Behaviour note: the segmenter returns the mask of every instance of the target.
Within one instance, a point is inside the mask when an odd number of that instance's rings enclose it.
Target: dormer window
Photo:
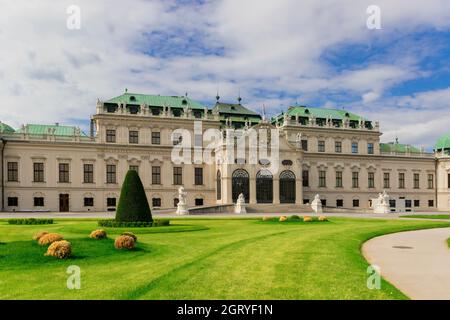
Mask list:
[[[130,101],[136,101],[136,97],[135,96],[131,96],[130,99]]]
[[[309,109],[305,109],[305,114],[309,114],[310,113]]]
[[[345,114],[345,117],[350,117],[350,115],[347,111]]]
[[[182,100],[182,105],[187,105],[187,100],[185,99]]]
[[[235,106],[231,106],[231,110],[235,110]]]

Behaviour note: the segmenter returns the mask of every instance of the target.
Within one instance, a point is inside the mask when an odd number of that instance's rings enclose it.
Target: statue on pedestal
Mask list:
[[[246,214],[245,199],[244,195],[241,193],[239,196],[235,205],[235,213],[238,214]]]
[[[315,198],[314,199],[311,204],[311,206],[313,210],[316,214],[322,214],[323,212],[322,207],[322,203],[319,194],[316,194]]]
[[[185,190],[183,186],[181,186],[178,191],[178,196],[179,202],[178,202],[176,214],[181,215],[188,215],[189,213],[186,200],[187,192],[186,194]]]

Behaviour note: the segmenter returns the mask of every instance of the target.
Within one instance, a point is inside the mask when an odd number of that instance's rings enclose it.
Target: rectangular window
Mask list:
[[[139,132],[137,131],[129,131],[129,143],[132,144],[138,144],[139,142]]]
[[[353,207],[359,207],[360,206],[360,202],[359,199],[353,199],[352,203]]]
[[[93,207],[94,205],[94,198],[90,197],[85,197],[84,200],[84,206],[87,207]]]
[[[428,200],[428,206],[430,207],[434,207],[434,200]]]
[[[34,197],[34,207],[44,207],[44,198],[42,197]]]
[[[69,183],[70,179],[69,174],[69,164],[67,163],[60,163],[59,166],[59,182],[62,183]]]
[[[310,200],[309,202],[309,199],[303,199],[303,204],[306,204],[304,205],[309,204]]]
[[[301,144],[303,152],[304,151],[308,151],[308,140],[301,140]]]
[[[18,207],[18,197],[8,197],[7,202],[8,202],[8,206],[11,207]]]
[[[318,152],[325,152],[325,141],[321,140],[319,141],[318,142]]]
[[[351,148],[352,146],[352,152],[353,154],[357,154],[358,152],[358,142],[352,142]]]
[[[172,141],[174,146],[177,145],[181,144],[182,142],[182,138],[183,138],[181,134],[182,133],[173,133],[172,138],[173,140]]]
[[[352,172],[352,188],[359,188],[359,172]]]
[[[432,174],[428,174],[428,189],[434,189],[434,175]]]
[[[33,176],[34,182],[44,182],[44,163],[33,163]]]
[[[116,182],[116,165],[107,165],[107,170],[106,175],[107,173],[107,179],[106,183],[109,184],[115,184]]]
[[[161,184],[161,167],[159,166],[152,166],[152,184],[159,185]]]
[[[339,187],[343,187],[343,175],[342,171],[336,171],[336,187],[341,188]]]
[[[420,207],[420,200],[414,200],[414,207]]]
[[[84,183],[94,183],[94,165],[92,164],[85,164],[83,165],[84,171]]]
[[[342,142],[340,141],[336,141],[335,144],[335,152],[338,153],[342,153]]]
[[[107,198],[107,207],[116,207],[116,198]]]
[[[448,187],[450,190],[450,174],[448,174]]]
[[[156,145],[160,145],[160,132],[152,132],[152,137],[151,135],[152,140],[152,144]]]
[[[405,187],[405,173],[399,173],[399,189],[404,189]]]
[[[111,143],[115,143],[116,141],[116,130],[106,130],[106,142]]]
[[[419,189],[420,187],[420,175],[418,173],[414,173],[413,177],[414,185],[414,189]]]
[[[182,185],[182,167],[174,167],[173,170],[173,184],[176,185]]]
[[[161,198],[152,198],[152,206],[155,207],[161,207]]]
[[[368,175],[368,188],[375,188],[375,173],[371,172],[369,172]]]
[[[321,199],[322,206],[325,207],[327,204],[327,200],[325,199]]]
[[[383,187],[386,189],[390,188],[390,173],[384,173],[383,178]]]
[[[405,200],[405,208],[411,208],[412,206],[412,201],[410,200]]]
[[[307,170],[303,170],[302,173],[302,183],[303,187],[309,187],[309,171]]]
[[[373,153],[374,155],[374,144],[372,143],[368,143],[368,154],[372,155]]]
[[[339,207],[337,208],[342,207],[343,207],[343,199],[337,199],[336,202],[336,207]]]
[[[319,171],[319,187],[326,187],[326,171]]]
[[[13,182],[17,182],[18,180],[18,162],[8,162],[7,165],[8,177],[8,181]]]
[[[195,168],[195,185],[203,185],[203,168]]]
[[[195,199],[195,206],[203,206],[204,202],[202,198],[199,198]]]

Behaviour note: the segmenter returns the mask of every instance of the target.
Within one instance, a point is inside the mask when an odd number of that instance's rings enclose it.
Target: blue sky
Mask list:
[[[239,91],[247,107],[260,111],[264,105],[271,116],[295,104],[348,109],[380,123],[383,134],[382,141],[392,141],[397,137],[403,142],[431,148],[439,136],[450,131],[447,125],[450,113],[450,2],[445,0],[316,1],[312,0],[245,0],[187,1],[159,0],[107,1],[19,1],[6,0],[2,8],[9,14],[0,16],[0,41],[9,45],[0,47],[0,120],[17,127],[24,123],[56,122],[79,125],[87,129],[89,116],[94,112],[97,99],[105,100],[121,94],[125,88],[132,92],[173,95],[188,92],[189,96],[211,106],[218,90],[223,101],[236,101]],[[66,29],[67,7],[73,3],[81,9],[81,28],[77,30]],[[368,5],[379,5],[382,30],[369,30],[366,25]]]

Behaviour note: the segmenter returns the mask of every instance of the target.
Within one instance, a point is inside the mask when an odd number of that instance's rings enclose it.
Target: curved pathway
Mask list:
[[[446,241],[450,236],[450,228],[442,228],[438,229],[432,229],[415,231],[403,232],[377,237],[366,242],[362,247],[362,251],[366,259],[370,264],[379,266],[383,277],[412,299],[428,300],[429,299],[450,300],[450,250]]]

